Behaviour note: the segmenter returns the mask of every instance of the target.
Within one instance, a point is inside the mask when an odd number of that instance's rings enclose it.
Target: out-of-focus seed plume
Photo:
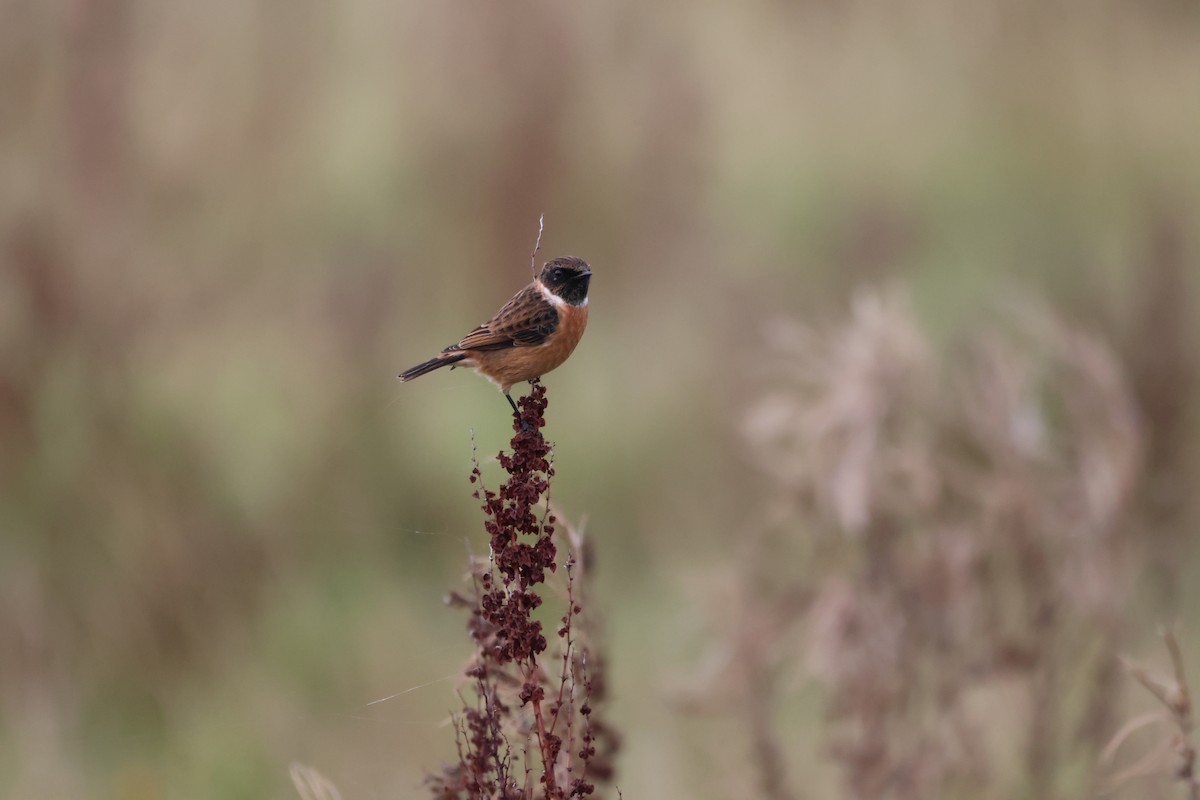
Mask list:
[[[1130,500],[1141,476],[1142,432],[1134,400],[1118,360],[1105,343],[1024,297],[995,305],[958,340],[937,343],[923,330],[905,297],[896,291],[864,291],[855,296],[845,321],[821,328],[781,319],[767,326],[771,375],[743,418],[746,457],[768,485],[767,510],[743,538],[742,580],[719,668],[689,695],[693,704],[720,695],[744,710],[764,796],[793,798],[769,715],[754,711],[779,704],[765,697],[815,679],[826,695],[825,744],[848,798],[921,798],[983,785],[1014,773],[998,766],[1019,759],[1021,780],[999,790],[1045,796],[1063,762],[1094,757],[1112,725],[1121,608],[1128,600],[1137,553],[1125,536]],[[1004,697],[1016,686],[1020,713]]]

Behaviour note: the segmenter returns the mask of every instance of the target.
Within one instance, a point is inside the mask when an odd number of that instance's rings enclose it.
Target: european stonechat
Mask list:
[[[514,384],[540,377],[561,365],[570,355],[582,337],[588,319],[588,292],[591,270],[584,260],[574,257],[560,257],[545,263],[536,279],[510,299],[492,318],[478,326],[458,342],[445,348],[439,355],[400,374],[400,381],[408,381],[442,367],[469,366],[499,386],[518,417],[519,411],[509,392]]]

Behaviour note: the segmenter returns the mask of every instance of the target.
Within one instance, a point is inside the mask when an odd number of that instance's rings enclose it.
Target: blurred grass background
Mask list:
[[[469,649],[462,618],[440,603],[483,531],[467,485],[472,430],[483,455],[507,442],[507,407],[491,386],[461,371],[400,387],[393,376],[457,338],[526,282],[539,213],[547,214],[542,256],[577,254],[593,264],[592,324],[575,357],[548,379],[558,475],[552,494],[597,541],[599,598],[610,631],[614,722],[626,735],[620,782],[625,797],[738,797],[737,750],[721,720],[683,717],[663,699],[695,666],[707,642],[709,587],[725,580],[732,547],[758,496],[737,435],[769,317],[838,318],[857,285],[896,282],[909,290],[926,325],[945,336],[970,325],[989,296],[1020,285],[1107,338],[1121,355],[1146,417],[1155,563],[1177,579],[1142,578],[1129,622],[1136,631],[1200,606],[1195,539],[1200,343],[1200,6],[1187,0],[1070,2],[910,0],[889,6],[865,3],[382,3],[3,0],[0,7],[0,789],[7,798],[290,798],[289,762],[313,763],[350,797],[419,797],[421,774],[451,756],[456,677]],[[795,774],[820,762],[818,694],[808,690],[784,713]],[[1182,632],[1198,667],[1200,628]]]

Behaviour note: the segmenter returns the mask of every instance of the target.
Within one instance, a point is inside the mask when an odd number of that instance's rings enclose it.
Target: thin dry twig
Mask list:
[[[341,800],[340,793],[334,784],[313,767],[296,762],[290,765],[289,772],[293,784],[302,800]]]
[[[1111,757],[1132,732],[1156,721],[1170,721],[1176,729],[1132,765],[1120,771],[1109,780],[1109,791],[1133,779],[1148,776],[1161,771],[1166,765],[1171,754],[1176,755],[1177,765],[1172,771],[1173,777],[1187,788],[1189,800],[1200,800],[1200,782],[1196,771],[1197,751],[1191,737],[1195,729],[1190,691],[1180,647],[1173,631],[1164,629],[1160,633],[1172,663],[1173,676],[1156,675],[1141,667],[1126,661],[1125,666],[1131,676],[1137,681],[1166,708],[1168,715],[1156,712],[1135,718],[1121,728],[1105,750],[1104,757]]]
[[[531,253],[531,271],[535,278],[537,274],[536,261],[536,257],[540,249],[540,245],[544,229],[544,213],[539,216],[539,227],[534,249]]]
[[[1171,717],[1159,711],[1151,711],[1137,716],[1125,723],[1112,738],[1099,757],[1099,763],[1106,766],[1112,764],[1116,754],[1122,746],[1131,736],[1139,731],[1156,723],[1171,723]]]

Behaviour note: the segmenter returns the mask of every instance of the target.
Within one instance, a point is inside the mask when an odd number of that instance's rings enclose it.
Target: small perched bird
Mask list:
[[[400,381],[408,381],[442,367],[469,366],[498,386],[519,418],[519,411],[510,394],[511,388],[516,383],[537,378],[560,366],[570,355],[582,337],[588,319],[588,292],[591,270],[583,259],[567,256],[547,261],[535,280],[516,294],[490,319],[433,358],[399,374]]]

